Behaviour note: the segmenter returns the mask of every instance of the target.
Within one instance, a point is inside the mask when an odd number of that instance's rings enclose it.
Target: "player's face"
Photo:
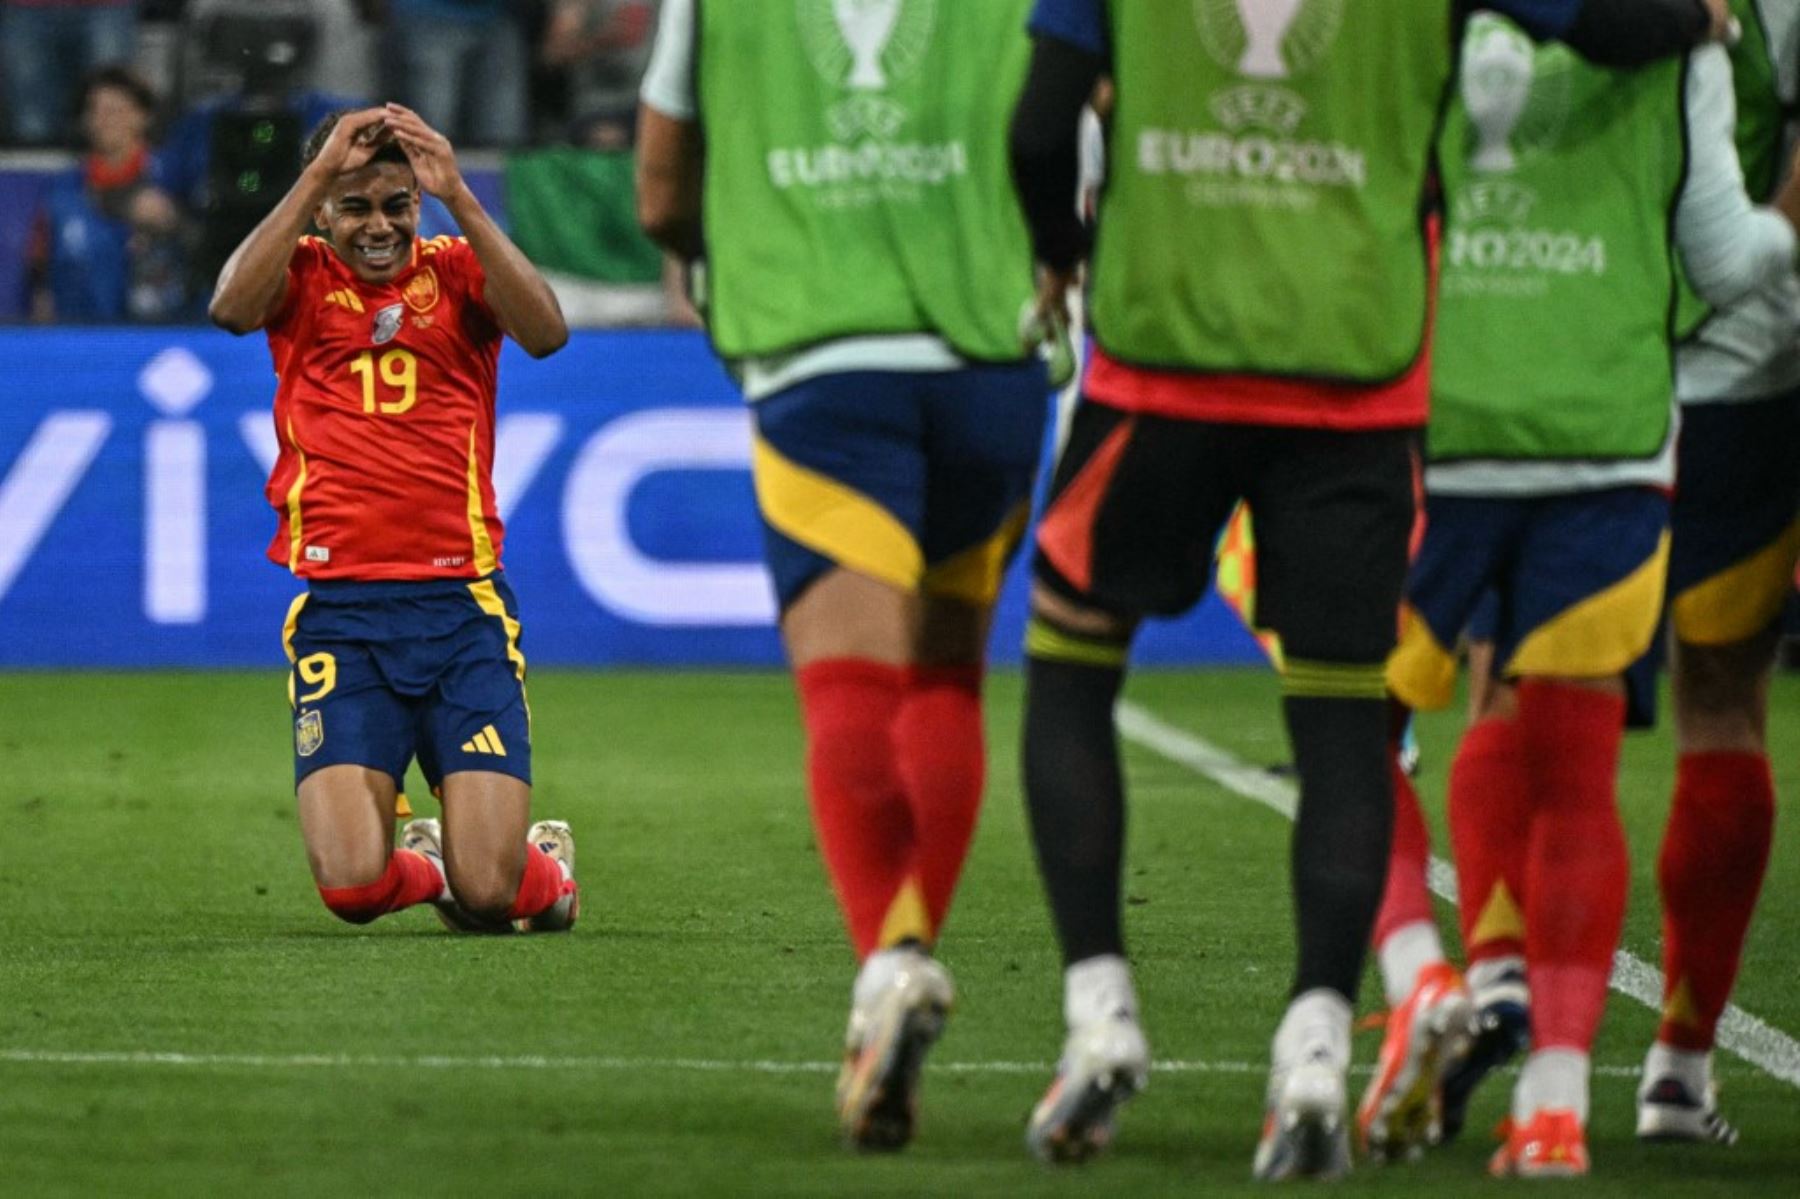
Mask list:
[[[340,177],[317,216],[338,256],[363,280],[373,283],[388,282],[408,266],[419,217],[419,198],[413,170],[403,164],[373,163]]]

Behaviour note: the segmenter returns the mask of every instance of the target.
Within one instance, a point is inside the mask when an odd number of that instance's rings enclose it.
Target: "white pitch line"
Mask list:
[[[610,1056],[482,1055],[474,1056],[429,1055],[229,1054],[139,1051],[0,1050],[0,1065],[110,1066],[267,1069],[420,1069],[425,1070],[609,1072],[659,1070],[667,1072],[802,1075],[835,1073],[842,1063],[830,1061],[668,1058]],[[1054,1063],[1018,1061],[931,1062],[926,1068],[933,1073],[972,1075],[1019,1075],[1048,1076],[1054,1072]],[[1266,1062],[1179,1060],[1154,1062],[1152,1069],[1156,1074],[1220,1074],[1261,1076],[1267,1069]],[[1607,1077],[1636,1078],[1637,1067],[1599,1064],[1594,1072]],[[1354,1073],[1372,1073],[1372,1066],[1353,1067]]]
[[[1135,703],[1123,700],[1117,705],[1116,724],[1122,736],[1292,820],[1299,796],[1295,782],[1251,766],[1195,734],[1169,724]],[[1800,1041],[1737,1006],[1729,1004],[1717,1030],[1717,1044],[1780,1081],[1800,1089]],[[1662,1006],[1663,979],[1659,969],[1621,948],[1615,955],[1610,987],[1657,1012]],[[1435,856],[1430,861],[1429,880],[1432,891],[1453,904],[1458,896],[1453,865]]]

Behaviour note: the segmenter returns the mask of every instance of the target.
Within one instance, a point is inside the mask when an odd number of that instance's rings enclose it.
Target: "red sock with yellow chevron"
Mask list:
[[[1712,1049],[1717,1024],[1735,982],[1744,942],[1769,859],[1776,801],[1768,756],[1747,752],[1694,752],[1680,757],[1670,820],[1659,858],[1659,881],[1664,905],[1665,979],[1664,1013],[1657,1040],[1679,1050],[1698,1052]]]
[[[537,916],[549,910],[567,893],[572,892],[576,886],[574,880],[567,875],[558,861],[534,844],[527,844],[525,867],[519,889],[506,918],[510,920],[522,920]]]
[[[1532,815],[1525,888],[1526,964],[1532,996],[1533,1052],[1555,1049],[1589,1050],[1603,1011],[1612,962],[1623,923],[1629,880],[1628,850],[1617,808],[1617,772],[1626,714],[1624,696],[1540,679],[1525,679],[1518,688],[1519,727],[1528,767]]]
[[[895,728],[903,696],[904,671],[899,667],[862,659],[842,658],[816,661],[795,672],[807,739],[807,768],[812,815],[820,848],[859,960],[883,945],[907,937],[929,941],[923,898],[911,874],[914,858],[914,824],[896,754]]]
[[[1530,821],[1529,788],[1517,722],[1490,716],[1467,729],[1451,766],[1448,784],[1449,827],[1459,884],[1459,920],[1469,966],[1486,960],[1524,955],[1524,922],[1521,904]]]
[[[390,855],[383,876],[374,882],[360,886],[336,888],[318,887],[321,897],[327,908],[344,921],[355,924],[366,924],[383,915],[422,903],[437,900],[444,889],[444,878],[438,868],[423,854],[412,850],[400,849]]]
[[[893,732],[898,767],[911,810],[917,857],[915,866],[929,924],[922,942],[931,943],[946,917],[976,827],[985,779],[985,745],[981,697],[982,671],[978,666],[913,666],[904,677],[904,692]]]

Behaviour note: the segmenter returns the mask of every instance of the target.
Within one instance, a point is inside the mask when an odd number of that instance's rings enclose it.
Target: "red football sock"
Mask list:
[[[894,729],[894,743],[916,835],[916,868],[934,940],[947,914],[976,827],[985,779],[985,745],[981,698],[982,670],[975,666],[915,666],[906,675],[904,695]]]
[[[895,726],[902,699],[903,671],[898,667],[860,659],[830,659],[812,663],[795,673],[807,736],[807,766],[812,813],[820,848],[859,959],[881,947],[885,930],[892,941],[908,935],[928,939],[923,901],[911,872],[914,858],[914,826],[899,768],[895,746]]]
[[[553,906],[565,895],[577,889],[573,878],[566,878],[560,864],[536,845],[528,844],[526,848],[526,860],[520,887],[506,918],[510,920],[524,919],[539,915]]]
[[[1665,978],[1664,1012],[1657,1039],[1682,1051],[1711,1050],[1718,1021],[1727,1002],[1739,968],[1743,945],[1769,859],[1776,800],[1768,756],[1749,752],[1695,752],[1680,757],[1671,815],[1659,860],[1659,878],[1664,906]]]
[[[1434,916],[1428,885],[1430,838],[1417,794],[1396,754],[1391,754],[1395,812],[1386,886],[1374,933],[1374,942],[1378,947],[1397,929],[1420,921],[1431,922]]]
[[[1526,961],[1532,996],[1533,1047],[1538,1051],[1561,1048],[1589,1052],[1604,1006],[1612,961],[1622,927],[1629,883],[1628,853],[1616,801],[1618,764],[1625,719],[1625,699],[1583,687],[1527,678],[1519,687],[1519,725],[1527,759],[1533,812],[1526,881]]]
[[[396,850],[391,853],[382,877],[374,882],[360,886],[337,888],[318,887],[325,906],[341,919],[354,924],[367,924],[382,915],[435,899],[441,894],[444,882],[438,868],[422,854],[411,850]]]
[[[1448,819],[1459,886],[1459,922],[1469,964],[1504,956],[1524,956],[1525,865],[1530,825],[1529,790],[1517,721],[1490,716],[1468,727],[1452,762],[1448,783]]]

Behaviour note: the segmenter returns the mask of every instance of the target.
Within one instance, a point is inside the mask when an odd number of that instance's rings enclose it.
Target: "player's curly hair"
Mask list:
[[[311,132],[302,148],[301,161],[302,168],[311,164],[323,149],[337,125],[345,117],[359,110],[351,107],[329,112]],[[374,163],[392,163],[400,165],[411,165],[399,143],[391,140],[377,149],[370,161]]]

